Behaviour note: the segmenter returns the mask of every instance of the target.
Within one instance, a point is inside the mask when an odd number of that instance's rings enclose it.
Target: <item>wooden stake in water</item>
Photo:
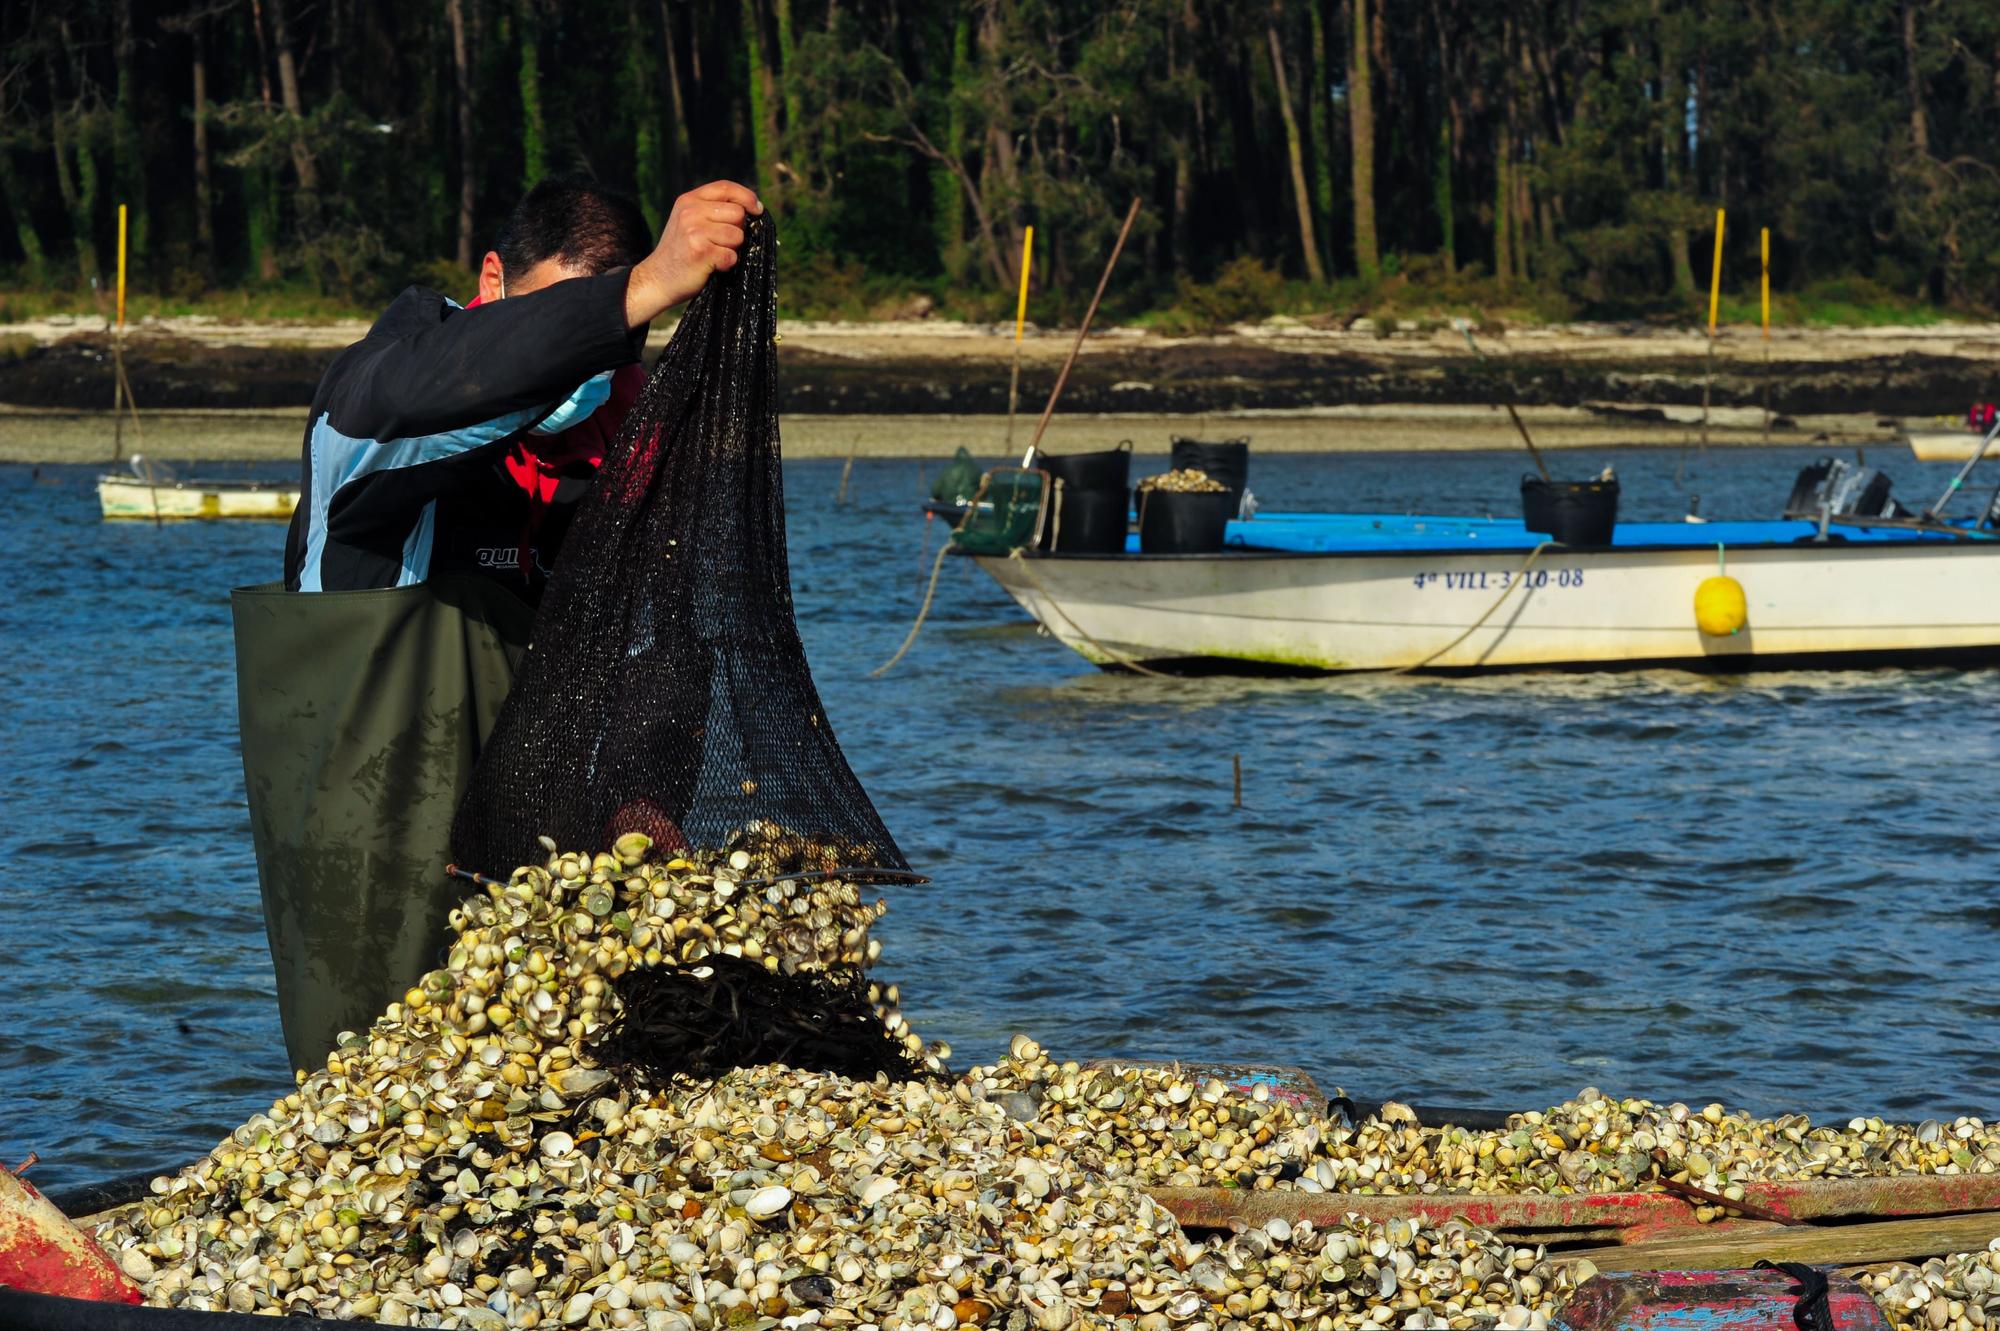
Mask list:
[[[1242,767],[1240,753],[1232,755],[1234,799],[1233,797],[1233,807],[1239,810],[1243,807],[1242,794]]]
[[[1017,305],[1017,318],[1010,384],[1008,417],[1005,446],[1011,456],[1015,420],[1018,403],[1018,391],[1026,306],[1028,295],[1034,228],[1031,224],[1024,229]]]
[[[1704,451],[1708,445],[1711,389],[1719,299],[1719,284],[1722,264],[1725,212],[1719,208],[1716,215],[1715,236],[1707,330],[1707,353],[1704,376],[1701,444]]]
[[[846,503],[849,481],[860,441],[860,436],[857,432],[852,439],[839,481],[835,504],[842,504]]]
[[[1760,286],[1761,332],[1764,366],[1762,381],[1763,428],[1767,444],[1772,423],[1772,416],[1769,405],[1770,353],[1770,240],[1768,226],[1760,229]]]

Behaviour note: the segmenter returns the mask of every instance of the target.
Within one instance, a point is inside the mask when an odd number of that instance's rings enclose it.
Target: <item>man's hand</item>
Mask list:
[[[631,270],[626,297],[627,323],[636,330],[666,310],[697,294],[712,273],[734,267],[746,235],[743,225],[748,215],[762,213],[764,207],[753,191],[732,181],[716,181],[685,193],[677,198],[656,249]]]

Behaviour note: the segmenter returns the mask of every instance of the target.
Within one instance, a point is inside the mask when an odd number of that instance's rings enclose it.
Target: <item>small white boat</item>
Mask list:
[[[1969,525],[1952,527],[1906,518],[1619,524],[1611,546],[1564,548],[1512,521],[1350,514],[1265,515],[1230,523],[1224,552],[1204,555],[973,555],[1046,631],[1096,665],[1117,668],[1331,671],[1674,667],[1785,668],[1940,660],[2000,663],[2000,533]],[[1695,624],[1695,590],[1718,571],[1720,547],[1745,596],[1748,622],[1736,633],[1709,637]]]
[[[207,479],[178,480],[170,468],[137,455],[131,459],[132,475],[107,474],[100,477],[98,487],[102,516],[107,519],[290,519],[299,501],[300,491],[296,485],[269,484],[252,481]]]
[[[1972,460],[1982,441],[1983,433],[1961,426],[1957,428],[1940,427],[1904,430],[1904,437],[1917,461],[1963,463]],[[1986,460],[2000,460],[2000,449],[1989,449]]]

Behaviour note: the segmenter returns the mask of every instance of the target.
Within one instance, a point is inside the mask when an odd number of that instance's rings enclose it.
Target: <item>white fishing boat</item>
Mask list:
[[[1953,536],[1908,526],[1839,527],[1823,542],[1813,521],[1623,524],[1609,548],[1570,548],[1550,544],[1515,521],[1358,515],[1270,515],[1231,524],[1226,551],[1210,555],[982,555],[974,557],[1049,634],[1101,667],[1330,671],[1421,669],[1470,671],[1543,667],[1721,666],[1742,668],[1884,663],[1922,659],[2000,661],[2000,538],[1964,527]],[[1696,590],[1723,567],[1742,587],[1746,613],[1741,630],[1716,637],[1696,624]]]
[[[271,484],[253,481],[195,478],[180,480],[170,468],[140,456],[133,457],[130,475],[105,474],[97,482],[101,511],[105,519],[183,520],[188,519],[290,519],[301,494],[296,484]]]
[[[1968,462],[1981,447],[1982,433],[1963,426],[1948,428],[1941,425],[1928,428],[1905,429],[1904,436],[1916,460],[1924,462]],[[1988,457],[2000,458],[2000,452],[1989,452]]]

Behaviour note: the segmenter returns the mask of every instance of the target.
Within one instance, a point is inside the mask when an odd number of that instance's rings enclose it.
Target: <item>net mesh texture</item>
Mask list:
[[[531,643],[459,808],[451,841],[458,864],[498,875],[545,857],[536,837],[545,833],[565,849],[604,850],[622,833],[645,832],[661,849],[718,848],[753,839],[784,866],[807,872],[866,866],[908,875],[905,861],[843,756],[815,688],[796,625],[788,571],[776,391],[776,232],[768,213],[748,219],[739,263],[693,298],[578,511],[540,608]]]

